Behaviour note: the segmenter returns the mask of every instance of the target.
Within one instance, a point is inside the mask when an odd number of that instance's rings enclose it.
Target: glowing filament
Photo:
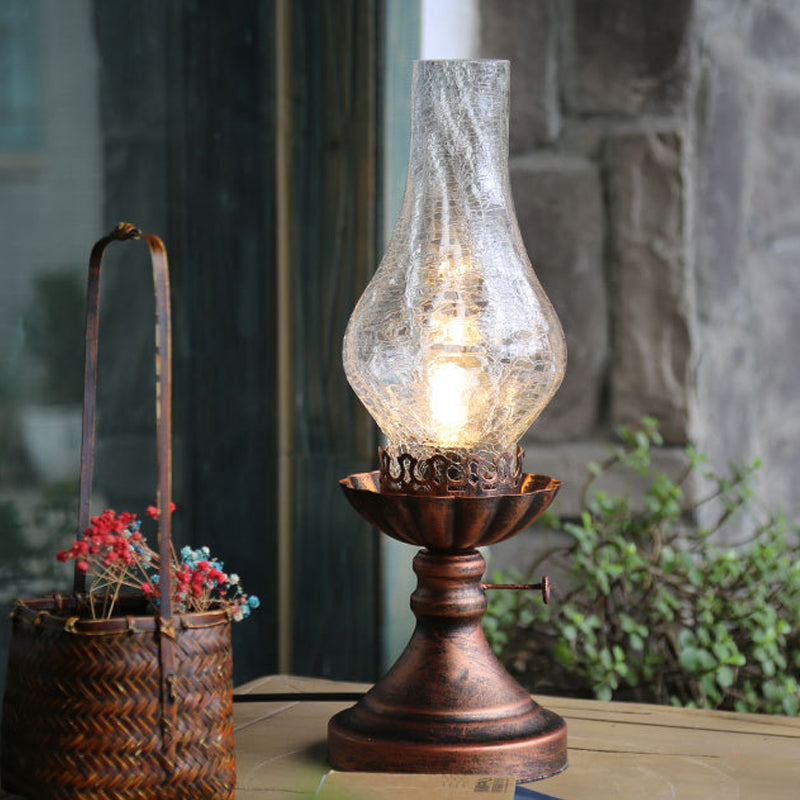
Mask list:
[[[473,382],[472,377],[467,370],[453,363],[445,362],[430,366],[428,382],[430,409],[437,437],[442,443],[450,445],[459,444],[464,429],[468,421],[470,393],[471,386]]]

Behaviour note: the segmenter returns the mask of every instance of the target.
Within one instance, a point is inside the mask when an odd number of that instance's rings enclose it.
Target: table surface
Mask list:
[[[562,715],[568,724],[569,767],[564,773],[529,786],[564,800],[686,800],[798,800],[800,796],[800,719],[793,718],[673,708],[663,706],[537,697],[538,702]],[[238,779],[236,800],[301,800],[312,796],[322,776],[329,770],[325,760],[326,725],[330,716],[352,703],[281,698],[270,702],[238,703],[234,706]],[[236,694],[358,692],[366,690],[367,685],[288,676],[268,676],[239,687]]]
[[[529,786],[564,800],[663,800],[675,798],[698,800],[798,800],[800,796],[800,719],[793,718],[674,708],[664,706],[536,697],[539,702],[563,716],[568,726],[569,767],[564,773]],[[328,768],[325,762],[326,720],[349,703],[294,701],[236,704],[237,800],[288,800],[313,791]],[[364,691],[366,685],[273,675],[250,683],[237,691],[246,693]]]

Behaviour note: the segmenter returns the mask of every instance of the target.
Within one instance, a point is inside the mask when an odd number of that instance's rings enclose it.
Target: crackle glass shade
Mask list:
[[[516,458],[517,443],[554,394],[565,372],[566,347],[561,325],[532,268],[520,235],[511,196],[508,168],[509,61],[473,60],[469,61],[419,61],[414,63],[412,129],[409,169],[403,204],[385,256],[354,310],[344,338],[343,361],[349,383],[388,439],[386,450],[392,460],[406,452],[421,461],[438,453],[477,454],[489,461],[502,457]]]

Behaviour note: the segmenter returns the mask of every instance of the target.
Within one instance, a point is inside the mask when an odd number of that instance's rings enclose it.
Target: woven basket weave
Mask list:
[[[145,234],[153,265],[157,313],[156,383],[159,490],[159,546],[161,562],[159,615],[146,614],[147,602],[143,597],[127,597],[119,602],[117,615],[108,620],[86,619],[85,576],[76,569],[73,595],[20,600],[14,604],[7,683],[3,703],[1,768],[3,788],[36,800],[232,800],[235,782],[230,616],[225,610],[175,615],[172,610],[170,497],[171,493],[171,399],[169,285],[166,254],[159,238]],[[99,276],[102,253],[110,241],[143,237],[132,225],[122,224],[95,245],[90,262],[87,313],[87,335],[79,535],[88,527],[93,464]]]

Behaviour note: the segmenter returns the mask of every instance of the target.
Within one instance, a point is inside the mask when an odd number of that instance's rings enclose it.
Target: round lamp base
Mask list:
[[[537,705],[492,653],[479,622],[487,604],[480,580],[486,565],[481,555],[474,550],[450,554],[421,551],[413,561],[419,584],[410,601],[418,623],[407,648],[387,674],[355,705],[331,718],[328,729],[328,758],[337,769],[364,771],[513,775],[519,781],[542,779],[567,768],[567,728],[560,716]]]
[[[328,727],[328,759],[336,769],[375,772],[400,772],[513,775],[519,783],[551,777],[567,768],[567,746],[566,725],[560,716],[540,708],[547,720],[546,729],[529,737],[507,740],[472,742],[405,741],[392,738],[381,738],[349,729],[350,709],[331,718]],[[429,734],[436,736],[435,725],[429,729]]]

